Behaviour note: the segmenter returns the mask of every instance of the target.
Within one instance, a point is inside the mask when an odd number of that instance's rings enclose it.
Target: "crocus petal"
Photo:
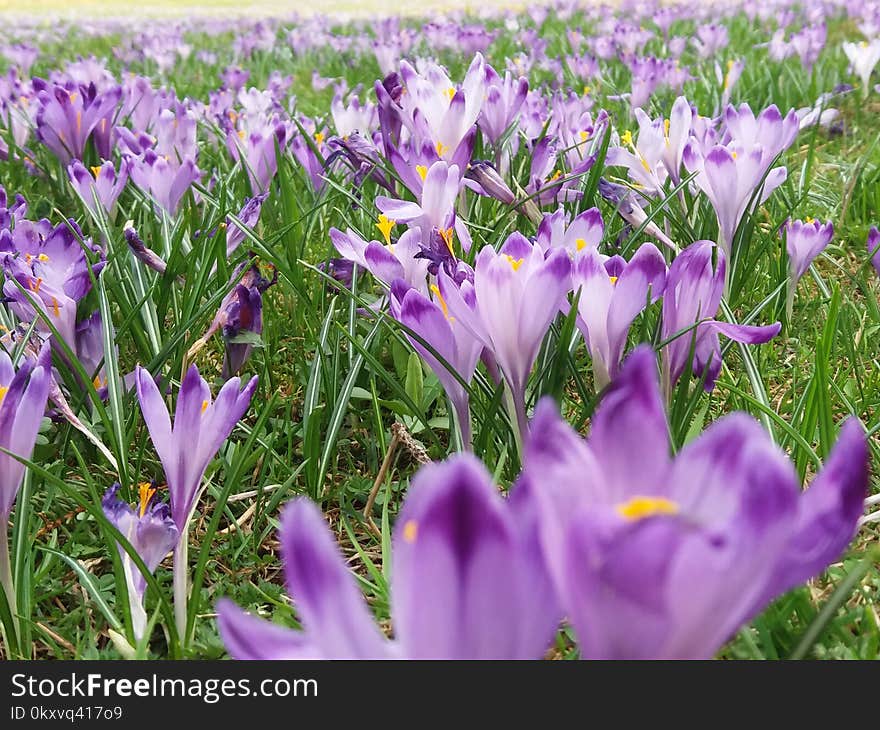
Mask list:
[[[310,643],[303,632],[292,630],[251,615],[245,612],[229,599],[221,599],[217,604],[217,619],[221,637],[230,655],[236,660],[267,660],[320,659],[325,658],[315,645]]]
[[[794,532],[767,590],[765,601],[813,577],[822,571],[842,553],[855,534],[857,521],[864,508],[863,503],[868,487],[869,456],[864,429],[857,419],[851,417],[843,426],[836,444],[819,474],[799,500],[797,522]]]
[[[281,518],[282,551],[288,588],[312,644],[317,647],[324,658],[373,659],[382,657],[388,652],[385,643],[372,618],[352,576],[346,567],[336,544],[318,507],[307,499],[301,498],[289,503]]]
[[[507,505],[501,499],[482,463],[469,454],[460,454],[446,462],[423,467],[414,480],[396,528],[394,542],[393,610],[397,635],[406,655],[413,658],[438,658],[461,659],[498,658],[520,659],[541,657],[546,650],[556,622],[554,617],[536,626],[524,608],[527,597],[534,599],[534,575],[524,570],[518,555],[523,546]]]
[[[590,442],[611,491],[622,495],[621,502],[636,489],[636,493],[662,494],[663,477],[670,465],[668,428],[659,385],[655,355],[650,346],[641,346],[633,351],[626,361],[619,375],[605,394],[593,418]],[[632,444],[638,444],[639,458],[632,458]]]

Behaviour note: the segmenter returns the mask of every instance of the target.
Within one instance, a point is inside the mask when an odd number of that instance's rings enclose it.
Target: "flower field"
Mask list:
[[[9,13],[0,47],[0,528],[0,654],[22,659],[417,658],[472,659],[867,659],[880,657],[880,99],[880,4],[840,0],[598,3],[559,0],[517,11],[498,4],[397,15],[355,5],[295,16],[277,2],[250,14],[179,9],[140,17],[110,5],[106,14]]]

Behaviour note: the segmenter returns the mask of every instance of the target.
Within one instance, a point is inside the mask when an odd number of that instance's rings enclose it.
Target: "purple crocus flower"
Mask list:
[[[401,62],[401,77],[408,93],[403,98],[408,113],[413,119],[417,117],[424,120],[424,127],[439,157],[449,162],[459,159],[462,152],[459,147],[473,145],[473,138],[470,133],[480,113],[484,101],[486,77],[485,64],[482,54],[477,53],[474,58],[459,88],[454,85],[444,70],[434,63],[427,63],[422,75],[405,61]],[[465,156],[470,159],[469,151]]]
[[[99,166],[94,166],[90,173],[79,160],[74,160],[68,167],[68,173],[72,185],[84,204],[93,214],[97,214],[98,205],[102,207],[108,215],[112,215],[117,200],[128,180],[131,161],[127,159],[122,162],[118,174],[112,161],[105,161]]]
[[[6,351],[0,351],[0,447],[24,459],[30,459],[48,399],[50,371],[27,358],[16,369]],[[24,475],[25,465],[9,454],[0,453],[0,545],[0,585],[5,592],[12,614],[16,615],[15,598],[8,543],[8,522]]]
[[[241,390],[239,378],[235,377],[226,382],[213,402],[208,384],[200,375],[197,367],[192,364],[181,383],[173,425],[168,410],[156,383],[147,371],[137,365],[135,373],[137,395],[150,436],[163,467],[168,485],[171,515],[180,533],[174,556],[174,592],[175,614],[179,634],[185,641],[187,588],[187,536],[189,523],[196,506],[204,474],[210,462],[247,409],[257,385],[256,376]]]
[[[132,159],[130,174],[132,181],[146,194],[152,198],[158,208],[173,217],[177,211],[183,196],[192,185],[200,179],[201,174],[194,161],[188,158],[177,164],[164,157],[158,155],[151,149],[140,156]]]
[[[407,282],[399,279],[394,281],[391,288],[390,311],[392,316],[424,340],[458,375],[464,381],[469,383],[472,379],[484,345],[465,327],[457,323],[437,285],[431,285],[433,300]],[[468,393],[456,377],[427,348],[407,334],[410,344],[429,365],[443,386],[455,411],[463,445],[469,450],[471,444],[471,435]],[[460,286],[461,297],[465,304],[474,309],[476,303],[473,285],[465,279]]]
[[[426,279],[430,262],[423,258],[417,258],[417,254],[421,251],[421,235],[418,230],[412,229],[405,232],[392,244],[391,231],[396,222],[382,215],[377,226],[386,241],[384,245],[376,240],[368,242],[351,229],[344,232],[332,227],[329,232],[333,244],[343,258],[354,263],[371,273],[386,289],[396,280],[401,279],[424,294],[428,293]]]
[[[557,211],[551,214],[546,214],[541,221],[536,234],[536,242],[546,253],[554,249],[564,249],[574,256],[586,249],[597,249],[604,234],[604,224],[599,209],[594,207],[579,214],[569,224],[569,216],[561,206]]]
[[[99,94],[93,85],[68,87],[35,79],[34,88],[38,90],[37,96],[39,107],[36,118],[36,132],[38,137],[58,158],[65,165],[73,159],[82,159],[87,141],[94,132],[110,134],[112,124],[107,119],[120,100],[122,92],[121,87],[115,86]],[[104,150],[107,158],[110,150]]]
[[[764,202],[787,178],[786,167],[777,167],[767,172],[771,158],[767,160],[767,151],[760,143],[747,148],[737,144],[729,146],[715,145],[704,158],[695,144],[689,143],[684,152],[683,158],[686,169],[691,173],[697,173],[693,181],[706,195],[715,210],[719,226],[719,243],[727,259],[731,259],[734,235],[750,204],[754,207]],[[762,193],[755,197],[760,187]]]
[[[3,287],[3,292],[16,315],[23,322],[37,321],[37,330],[48,332],[49,328],[37,313],[38,309],[49,320],[70,348],[75,348],[76,305],[91,291],[92,276],[98,276],[104,265],[103,258],[94,265],[89,265],[83,246],[99,252],[88,240],[84,240],[78,226],[71,220],[58,225],[53,229],[47,226],[48,232],[24,225],[18,225],[7,243],[11,242],[11,250],[0,250],[0,259],[7,277]]]
[[[777,156],[790,147],[796,139],[800,126],[796,110],[792,109],[783,117],[776,104],[769,106],[756,115],[752,111],[749,105],[744,103],[737,107],[731,105],[727,107],[724,116],[724,122],[727,133],[733,142],[746,148],[753,149],[756,145],[760,145],[763,153],[762,162],[766,171]]]
[[[247,409],[257,384],[257,378],[253,377],[243,389],[238,377],[227,380],[213,402],[208,384],[200,375],[197,367],[193,364],[188,370],[181,384],[173,425],[161,394],[154,380],[146,370],[138,366],[136,370],[137,393],[143,415],[155,448],[163,467],[169,488],[169,499],[172,516],[182,534],[195,507],[203,475],[210,462]]]
[[[453,250],[453,232],[457,234],[465,251],[470,250],[471,238],[463,221],[456,217],[454,205],[462,184],[459,167],[455,165],[448,165],[442,160],[438,160],[427,170],[422,169],[419,174],[424,175],[419,204],[378,195],[375,203],[390,222],[406,223],[421,230],[423,246],[430,247],[434,233],[440,233],[451,254]]]
[[[719,333],[740,343],[753,344],[766,343],[778,334],[781,328],[781,323],[763,326],[742,325],[714,320],[719,308],[724,288],[726,260],[723,252],[711,241],[697,241],[679,254],[669,268],[663,298],[661,337],[666,341],[686,329],[696,326],[693,332],[685,333],[668,343],[663,351],[664,384],[668,394],[686,369],[693,345],[692,371],[698,377],[706,373],[704,388],[711,391],[720,371],[722,361],[719,339]],[[717,257],[717,263],[713,263],[713,257]]]
[[[677,658],[707,659],[772,599],[818,574],[839,557],[855,533],[867,486],[868,457],[864,430],[854,418],[844,424],[837,443],[823,469],[804,493],[791,463],[754,419],[741,412],[724,417],[671,458],[667,425],[651,347],[643,346],[633,352],[594,415],[588,441],[561,420],[551,400],[540,402],[533,420],[521,485],[537,508],[541,541],[560,600],[575,629],[582,657],[592,659]]]
[[[592,359],[595,389],[599,390],[608,384],[617,374],[630,326],[637,315],[649,304],[659,300],[665,286],[666,266],[663,256],[652,243],[643,243],[628,262],[619,256],[609,258],[600,254],[596,248],[588,248],[576,259],[572,277],[573,291],[579,292],[577,324],[583,335]]]
[[[496,144],[507,130],[517,121],[520,110],[528,93],[529,87],[528,81],[524,78],[514,79],[510,72],[506,72],[503,80],[491,66],[486,65],[486,97],[477,123],[483,133],[491,144]]]
[[[800,278],[804,275],[814,259],[827,247],[834,235],[834,228],[830,221],[824,224],[808,218],[807,221],[793,220],[788,220],[783,229],[785,233],[786,247],[789,258],[789,267],[790,285],[793,290]]]
[[[227,138],[227,146],[232,156],[246,169],[253,193],[257,195],[266,191],[278,168],[278,160],[276,154],[276,148],[283,151],[287,137],[287,126],[282,123],[254,122],[247,129],[242,128],[235,132],[230,132]]]
[[[531,506],[520,495],[504,501],[485,467],[471,454],[458,454],[445,462],[426,465],[415,475],[394,531],[391,603],[395,640],[389,641],[380,633],[317,505],[303,498],[292,501],[282,513],[280,533],[287,586],[295,601],[304,631],[294,631],[246,614],[227,598],[217,604],[220,634],[234,659],[535,659],[543,657],[558,626],[559,613],[537,545]]]
[[[509,389],[520,435],[524,435],[527,425],[525,410],[525,391],[529,374],[551,323],[566,302],[566,296],[571,288],[571,261],[567,252],[559,249],[552,250],[545,258],[543,249],[515,232],[504,243],[499,252],[487,244],[477,256],[474,278],[475,307],[467,303],[465,294],[445,271],[439,274],[439,290],[449,309],[449,313],[491,352],[501,369]]]
[[[103,511],[108,519],[128,541],[141,558],[152,575],[164,558],[177,544],[179,536],[178,528],[170,517],[168,505],[155,499],[157,489],[149,483],[139,484],[139,502],[137,511],[117,496],[121,485],[117,483],[108,489],[102,499]],[[144,595],[147,585],[146,579],[125,550],[117,543],[126,581],[130,611],[135,639],[140,641],[146,629],[147,616],[144,606]]]

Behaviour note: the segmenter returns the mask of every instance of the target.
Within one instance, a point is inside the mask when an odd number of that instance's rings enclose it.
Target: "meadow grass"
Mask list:
[[[377,186],[368,182],[355,192],[342,169],[331,171],[325,191],[316,194],[293,157],[284,154],[259,222],[233,261],[227,261],[222,223],[250,193],[247,176],[220,144],[201,144],[199,167],[215,174],[213,187],[198,185],[200,204],[189,194],[177,218],[157,217],[145,196],[130,187],[123,193],[115,219],[99,225],[86,215],[62,168],[46,149],[33,145],[38,176],[17,159],[2,164],[0,180],[8,192],[25,195],[33,217],[76,218],[87,235],[108,245],[108,263],[88,301],[112,320],[120,374],[140,363],[179,382],[192,343],[206,330],[246,249],[278,273],[278,284],[264,295],[264,330],[244,373],[260,375],[259,392],[244,420],[209,468],[189,538],[194,581],[186,642],[171,630],[171,571],[159,569],[147,592],[148,615],[164,628],[138,649],[141,656],[218,658],[225,653],[212,617],[214,603],[222,595],[291,627],[297,617],[283,587],[276,532],[279,507],[297,494],[319,501],[373,610],[382,621],[388,617],[389,531],[418,462],[418,451],[398,446],[387,459],[393,422],[400,423],[434,460],[450,451],[448,406],[437,378],[413,355],[402,328],[389,317],[365,318],[357,312],[376,290],[364,277],[351,293],[336,286],[316,265],[334,255],[329,227],[351,228],[375,238]],[[828,454],[843,416],[855,413],[869,428],[873,465],[880,463],[879,283],[865,256],[865,238],[880,209],[880,96],[861,100],[861,89],[833,100],[843,121],[840,135],[815,127],[802,132],[785,158],[788,180],[746,223],[751,235],[736,260],[729,314],[739,322],[783,322],[783,333],[767,345],[746,348],[726,342],[723,371],[713,392],[706,394],[694,379],[677,386],[669,413],[675,449],[723,414],[742,409],[758,417],[808,481]],[[112,658],[120,655],[107,630],[125,632],[127,621],[120,560],[100,506],[101,494],[116,480],[133,499],[137,482],[164,479],[133,394],[113,382],[105,403],[62,371],[74,409],[114,456],[117,469],[71,426],[46,420],[12,520],[11,542],[21,620],[17,645],[6,653],[31,658]],[[823,576],[777,600],[726,646],[723,658],[876,658],[880,652],[880,565],[876,548],[880,521],[863,524],[849,552]],[[839,43],[856,35],[851,22],[833,21],[820,62],[806,71],[796,58],[773,64],[757,46],[770,34],[740,14],[729,21],[731,43],[720,58],[693,63],[685,94],[706,115],[718,109],[720,89],[714,66],[738,57],[746,64],[731,101],[786,109],[811,106],[821,93],[852,79]],[[248,85],[264,88],[273,70],[292,75],[298,113],[326,118],[333,91],[312,89],[312,71],[370,89],[381,73],[373,56],[319,49],[295,55],[280,36],[276,47],[241,61],[252,72]],[[570,422],[585,430],[598,399],[583,342],[572,339],[572,322],[559,318],[543,345],[527,396],[531,406],[543,393],[557,396]],[[483,374],[470,387],[476,451],[505,489],[520,471],[518,449],[499,389]],[[136,61],[127,69],[152,76],[186,97],[207,101],[223,67],[232,61],[230,33],[215,36],[189,31],[192,47],[217,53],[213,65],[188,57],[162,76],[151,61]],[[792,318],[785,313],[787,261],[779,229],[788,217],[833,220],[836,237],[799,284]],[[122,40],[116,33],[89,35],[72,27],[61,41],[47,41],[32,73],[44,77],[79,55],[103,58],[116,77],[125,72],[112,53]],[[476,244],[499,244],[512,230],[534,235],[535,223],[498,201],[470,196],[465,216]],[[619,130],[635,127],[627,102],[610,98],[628,89],[628,71],[610,63],[595,94]],[[588,183],[578,211],[598,204],[606,221],[605,242],[618,241],[625,256],[641,241]],[[717,237],[717,225],[709,203],[694,198],[694,213],[673,219],[678,242]],[[127,219],[169,265],[164,277],[133,264],[122,230]],[[498,19],[484,23],[501,31],[486,55],[498,67],[525,50]],[[565,31],[574,24],[550,17],[540,27],[550,58],[569,53]],[[659,343],[658,305],[637,319],[630,340]],[[224,345],[216,337],[194,358],[204,375],[219,375]],[[436,53],[456,80],[471,59],[447,49]],[[650,116],[667,115],[675,94],[666,90],[649,99]],[[576,656],[570,631],[562,629],[553,656]],[[558,80],[536,67],[528,75],[533,89]],[[382,477],[369,521],[362,512],[378,474]],[[518,158],[511,174],[525,186],[528,162]],[[360,33],[360,26],[341,22],[335,33]],[[679,21],[674,32],[687,36],[692,25]],[[576,87],[579,81],[567,73],[561,85]],[[61,4],[42,1],[39,8],[55,11]]]

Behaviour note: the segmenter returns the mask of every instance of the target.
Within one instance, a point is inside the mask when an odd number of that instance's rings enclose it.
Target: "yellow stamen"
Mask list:
[[[427,172],[427,167],[423,165],[417,165],[416,170],[418,174],[423,182],[426,178]]]
[[[52,297],[53,314],[57,319],[60,315],[60,311],[58,302],[56,297]]]
[[[43,282],[43,278],[39,277],[30,282],[29,286],[31,290],[35,293],[39,293],[40,288]]]
[[[512,256],[505,254],[505,258],[507,259],[511,266],[514,271],[518,271],[518,270],[522,265],[524,261],[524,258],[514,259]]]
[[[96,375],[93,380],[92,383],[95,389],[96,390],[100,390],[106,382],[99,377],[101,376]]]
[[[579,133],[580,138],[582,142],[584,142],[588,140],[590,136],[588,132],[585,130],[581,130]]]
[[[679,511],[679,507],[675,502],[663,497],[644,496],[640,495],[632,498],[626,502],[617,505],[616,510],[620,515],[628,520],[635,521],[650,517],[662,515],[676,515]]]
[[[246,134],[245,130],[241,129],[240,128],[237,133],[240,139],[244,140],[246,136]]]
[[[380,231],[385,239],[387,245],[391,245],[391,232],[396,223],[396,221],[387,218],[384,214],[380,214],[376,226]]]
[[[735,160],[737,159],[737,155],[738,156],[736,151],[734,151],[730,154],[732,154],[732,158]]]
[[[455,318],[449,316],[449,312],[447,304],[444,297],[442,295],[439,288],[436,284],[431,284],[430,289],[440,306],[445,318],[450,322],[454,322]]]
[[[445,153],[450,148],[442,142],[438,141],[436,144],[436,151],[439,157],[442,157]]]
[[[455,87],[450,87],[446,89],[445,93],[450,102],[454,98],[456,91]]]
[[[91,166],[91,168],[90,168],[93,173],[94,177],[97,179],[101,170],[101,166]]]
[[[314,139],[316,144],[319,145],[323,144],[325,137],[323,133],[319,131],[314,134]]]
[[[139,513],[140,517],[144,516],[152,498],[155,495],[156,489],[152,487],[150,483],[143,483],[139,484]]]
[[[550,179],[551,182],[557,180],[561,177],[562,173],[560,170],[556,170],[553,174]]]
[[[40,253],[37,258],[38,260],[39,261],[44,263],[49,261],[51,259],[44,253]]]
[[[414,520],[409,520],[404,524],[403,531],[403,537],[404,541],[411,544],[415,542],[418,532],[418,523]]]
[[[592,91],[591,87],[587,85],[586,84],[583,88],[583,95],[586,96]]]
[[[584,238],[579,238],[577,239],[576,240],[576,250],[579,251],[583,250],[586,246],[587,244]]]
[[[454,229],[451,227],[446,229],[441,229],[439,232],[442,239],[446,245],[451,255],[454,257],[455,255],[453,247],[453,239]]]
[[[25,260],[27,264],[31,264],[33,260],[33,256],[31,254],[27,253],[25,255]]]
[[[807,216],[804,222],[808,224],[812,224],[816,221],[815,220],[813,217]]]
[[[616,285],[618,281],[618,277],[616,276],[609,276],[609,279],[612,285],[612,286]]]
[[[2,403],[9,389],[7,386],[0,386],[0,403]]]
[[[633,139],[632,134],[630,130],[626,130],[621,137],[621,144],[626,145],[624,146],[629,146],[633,145]]]
[[[207,400],[203,400],[201,407],[201,413],[204,413],[207,409],[209,405],[209,401]]]

